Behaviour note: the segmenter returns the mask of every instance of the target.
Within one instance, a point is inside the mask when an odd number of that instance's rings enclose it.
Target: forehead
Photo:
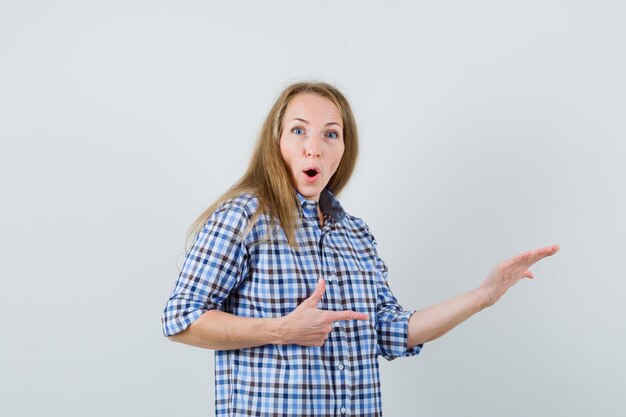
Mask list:
[[[290,100],[285,112],[284,123],[291,122],[294,118],[301,118],[313,123],[319,122],[324,123],[332,122],[341,123],[341,115],[336,105],[329,99],[313,93],[299,93]]]

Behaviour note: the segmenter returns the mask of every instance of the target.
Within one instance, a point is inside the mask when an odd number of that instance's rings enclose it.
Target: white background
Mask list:
[[[562,252],[535,266],[536,280],[523,280],[498,303],[440,339],[426,345],[419,357],[381,362],[383,407],[387,416],[626,416],[624,264],[626,150],[625,7],[620,1],[313,1],[184,1],[6,1],[0,1],[0,228],[1,248],[0,416],[130,416],[213,415],[213,353],[171,342],[162,336],[160,314],[182,265],[185,232],[193,219],[242,174],[262,121],[280,90],[291,82],[315,79],[329,82],[341,89],[353,105],[361,135],[361,153],[354,179],[340,198],[346,210],[368,221],[390,270],[390,285],[405,308],[422,308],[476,287],[497,262],[527,249],[559,242]]]

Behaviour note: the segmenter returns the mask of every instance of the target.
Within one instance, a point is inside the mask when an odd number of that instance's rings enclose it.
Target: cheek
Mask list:
[[[285,139],[281,137],[279,140],[279,149],[282,157],[285,159],[287,155],[287,147],[288,149],[287,143]]]
[[[344,152],[344,146],[341,147],[341,148],[337,150],[337,152],[335,156],[334,168],[333,171],[338,167],[342,159]]]
[[[288,140],[282,140],[282,137],[279,146],[281,155],[283,160],[289,169],[292,169],[292,166],[294,151],[290,145]]]

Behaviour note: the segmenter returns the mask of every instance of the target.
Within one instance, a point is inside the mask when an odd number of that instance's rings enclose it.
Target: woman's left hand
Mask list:
[[[488,275],[484,282],[480,286],[477,291],[482,295],[483,303],[482,308],[488,307],[496,303],[507,290],[523,278],[534,278],[533,274],[529,269],[533,264],[546,257],[556,254],[560,248],[558,244],[525,252],[499,263]]]

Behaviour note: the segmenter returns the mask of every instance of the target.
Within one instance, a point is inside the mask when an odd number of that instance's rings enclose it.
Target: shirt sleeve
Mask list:
[[[391,291],[387,281],[388,269],[384,261],[378,256],[376,248],[377,244],[374,236],[370,233],[372,244],[376,258],[377,280],[377,310],[375,326],[377,334],[377,339],[378,353],[388,360],[392,360],[398,357],[404,357],[413,356],[419,354],[423,346],[422,343],[407,350],[408,336],[408,323],[410,316],[417,310],[404,311]]]
[[[177,281],[167,302],[161,317],[164,336],[171,336],[184,330],[207,310],[219,309],[232,291],[247,274],[247,266],[248,254],[241,234],[248,222],[248,217],[242,207],[230,205],[221,207],[213,213],[196,237],[192,248],[188,251]]]

